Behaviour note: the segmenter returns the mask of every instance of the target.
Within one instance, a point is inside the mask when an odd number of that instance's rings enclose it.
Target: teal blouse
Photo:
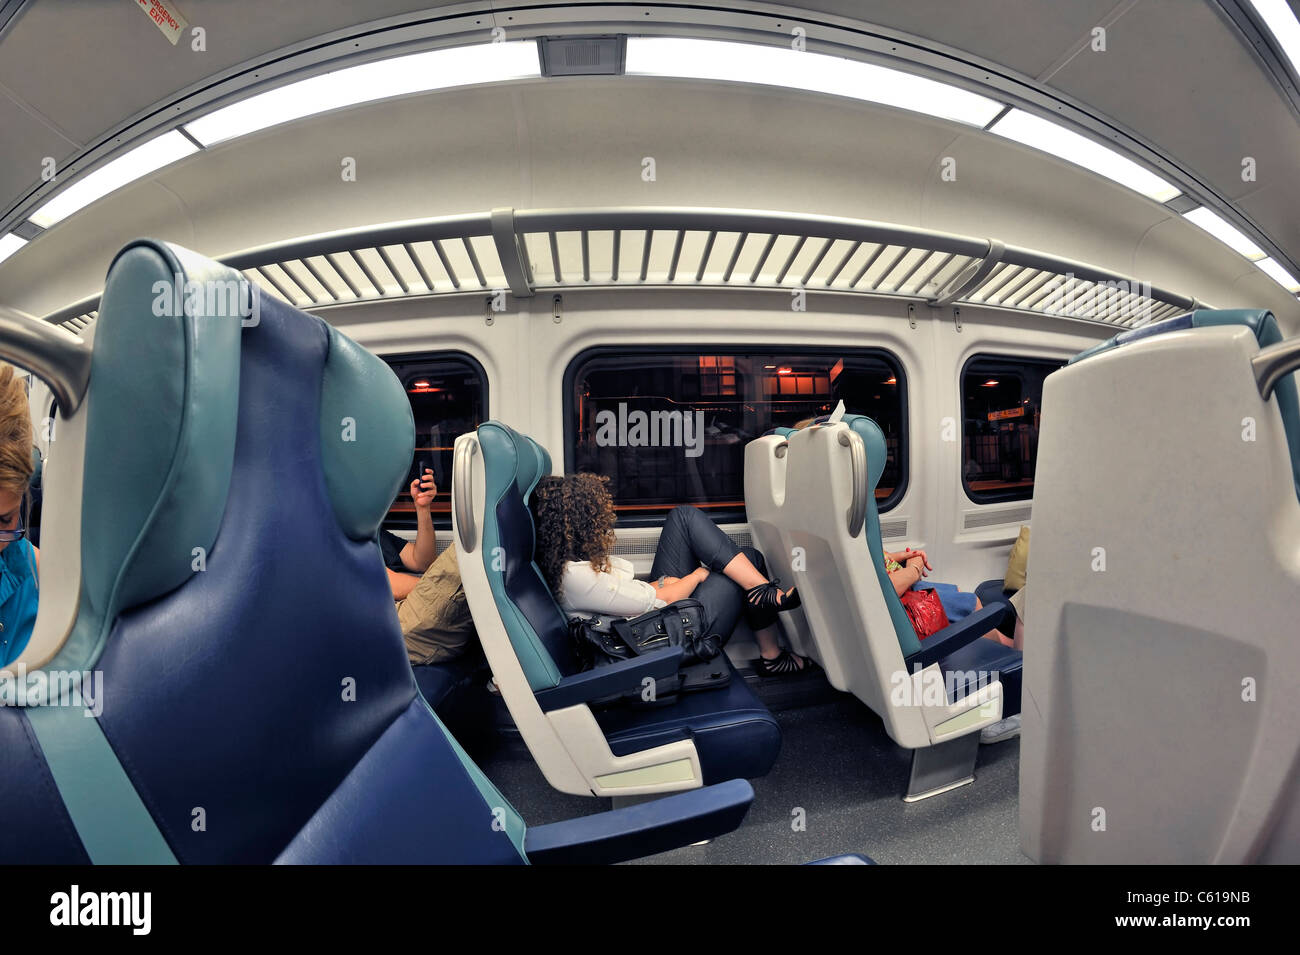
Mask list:
[[[35,557],[29,540],[23,539],[11,543],[0,552],[0,668],[16,659],[25,649],[33,629],[38,607],[38,585],[35,568]]]

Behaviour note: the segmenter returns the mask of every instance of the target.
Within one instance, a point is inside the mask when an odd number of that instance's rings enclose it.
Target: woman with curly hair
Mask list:
[[[0,668],[16,660],[28,643],[37,616],[39,551],[26,538],[25,499],[34,470],[32,430],[25,382],[9,364],[0,367]]]
[[[796,590],[782,591],[767,576],[763,556],[755,548],[738,546],[699,509],[689,505],[676,506],[666,518],[657,547],[650,582],[636,580],[631,563],[612,554],[616,516],[606,477],[585,473],[559,477],[545,477],[538,483],[531,500],[536,532],[536,560],[552,592],[567,615],[602,614],[631,618],[689,596],[701,602],[708,630],[728,639],[743,612],[761,648],[757,668],[763,675],[786,675],[802,671],[811,661],[780,647],[774,624],[778,613],[800,605]]]

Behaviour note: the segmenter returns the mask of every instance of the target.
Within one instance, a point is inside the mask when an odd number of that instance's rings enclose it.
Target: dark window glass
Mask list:
[[[963,450],[962,481],[968,497],[976,503],[988,503],[1032,498],[1043,382],[1046,376],[1064,365],[1064,361],[978,356],[967,361],[961,377],[963,401]]]
[[[901,368],[893,357],[879,350],[833,351],[636,351],[597,349],[576,357],[566,373],[566,472],[589,471],[609,476],[617,509],[624,523],[651,522],[679,503],[694,503],[719,520],[743,520],[744,448],[749,441],[778,426],[791,426],[831,412],[842,398],[848,412],[870,415],[887,435],[888,459],[876,495],[882,511],[901,498],[905,485],[905,382]]]
[[[389,357],[385,359],[401,381],[412,407],[415,430],[415,450],[413,460],[402,489],[387,516],[385,523],[390,528],[413,528],[415,524],[414,503],[409,493],[409,483],[427,467],[433,468],[438,487],[432,510],[436,527],[450,527],[451,471],[454,441],[459,436],[473,430],[485,419],[487,407],[487,382],[482,367],[470,357],[453,353]]]

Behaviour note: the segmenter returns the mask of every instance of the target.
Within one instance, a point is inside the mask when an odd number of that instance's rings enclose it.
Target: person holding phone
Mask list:
[[[461,582],[454,542],[438,554],[431,510],[437,489],[433,469],[424,467],[418,477],[409,484],[409,491],[415,505],[417,527],[415,541],[408,541],[382,528],[379,535],[379,545],[387,571],[400,625],[412,665],[443,663],[463,656],[477,636]]]

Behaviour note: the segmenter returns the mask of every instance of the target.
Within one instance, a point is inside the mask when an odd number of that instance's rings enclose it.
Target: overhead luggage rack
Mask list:
[[[1130,328],[1175,315],[1204,304],[1135,279],[1079,262],[986,239],[854,219],[752,210],[665,207],[550,210],[497,209],[484,213],[394,223],[299,238],[225,256],[220,259],[268,292],[296,307],[310,310],[400,298],[509,291],[515,298],[571,288],[732,288],[803,290],[902,299],[935,306],[966,304]],[[94,321],[97,296],[47,316],[47,320],[78,332]]]

